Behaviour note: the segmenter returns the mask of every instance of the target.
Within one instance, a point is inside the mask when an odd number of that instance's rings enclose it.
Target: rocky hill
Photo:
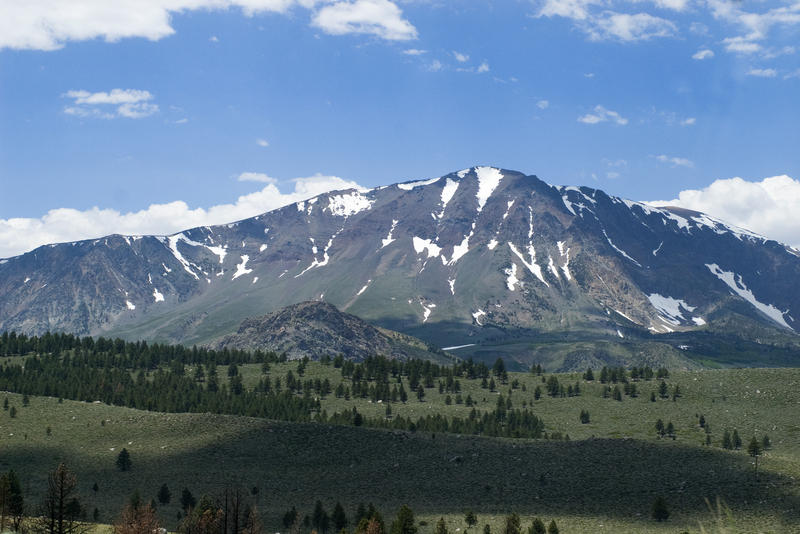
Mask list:
[[[235,333],[227,335],[209,345],[216,349],[261,350],[287,354],[289,359],[299,359],[306,357],[316,360],[326,355],[333,358],[340,354],[348,359],[361,361],[370,356],[382,356],[394,359],[424,359],[443,362],[451,361],[443,352],[430,348],[423,342],[410,336],[374,327],[353,315],[342,312],[328,302],[308,301],[286,307],[264,316],[246,319]]]

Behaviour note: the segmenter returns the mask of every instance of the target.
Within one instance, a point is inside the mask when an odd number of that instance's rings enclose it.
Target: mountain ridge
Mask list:
[[[0,327],[32,333],[60,329],[82,334],[107,333],[173,342],[202,343],[234,331],[241,320],[305,300],[325,300],[374,324],[410,334],[440,346],[473,345],[553,333],[627,339],[706,329],[711,317],[734,315],[749,323],[759,324],[790,345],[797,337],[794,315],[800,311],[800,292],[792,282],[800,279],[800,253],[787,246],[689,209],[660,208],[607,195],[602,190],[573,186],[552,186],[533,176],[493,167],[474,167],[432,179],[412,181],[369,189],[330,192],[233,223],[199,227],[165,236],[115,236],[43,247],[0,263]]]

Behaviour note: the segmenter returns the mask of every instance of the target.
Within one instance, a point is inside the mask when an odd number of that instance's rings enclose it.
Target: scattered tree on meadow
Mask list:
[[[12,531],[18,532],[21,524],[24,513],[24,499],[20,482],[15,472],[11,470],[0,476],[0,532],[4,532],[7,522]]]
[[[528,534],[546,534],[546,529],[544,523],[540,518],[536,517],[533,521],[531,525],[528,530]]]
[[[288,529],[296,522],[299,516],[298,512],[294,506],[290,510],[284,513],[282,520],[284,527]]]
[[[762,440],[762,446],[763,450],[767,450],[771,448],[771,442],[769,436],[765,434]]]
[[[670,514],[665,501],[663,497],[659,496],[654,500],[652,507],[652,518],[659,522],[662,522],[667,520]]]
[[[77,477],[62,463],[52,472],[48,476],[48,484],[38,516],[31,521],[31,531],[35,534],[84,534],[92,529],[92,526],[81,522],[80,519],[82,510],[77,491]]]
[[[435,534],[448,534],[448,530],[445,521],[443,517],[440,517],[440,518],[437,523],[435,529]]]
[[[594,380],[594,376],[593,372],[591,368],[587,368],[586,372],[583,375],[583,379],[587,381],[592,381]]]
[[[197,502],[195,498],[191,492],[187,488],[183,488],[181,495],[181,504],[182,508],[186,513],[192,509],[196,507]]]
[[[758,458],[762,453],[762,449],[758,439],[754,436],[753,436],[748,446],[748,454],[754,458],[755,474],[756,478],[758,478]]]
[[[483,530],[483,534],[491,534],[491,529],[490,525],[486,524],[485,525]]]
[[[667,398],[668,396],[668,387],[665,381],[661,380],[659,387],[659,396],[662,398]]]
[[[475,514],[472,510],[470,510],[466,512],[465,517],[465,521],[467,525],[467,528],[470,528],[477,524],[478,520],[476,515]]]
[[[728,450],[729,450],[733,448],[733,444],[731,439],[731,435],[729,431],[725,430],[723,434],[722,443],[722,448]]]
[[[126,448],[123,448],[118,455],[116,460],[116,464],[117,468],[121,471],[128,471],[131,469],[132,461],[131,463],[130,455]]]
[[[160,488],[157,495],[158,500],[160,504],[164,505],[169,503],[171,499],[171,493],[166,483],[164,483]]]
[[[583,424],[588,424],[590,421],[590,415],[588,411],[586,410],[581,410],[580,415],[580,422]]]
[[[557,525],[554,519],[553,519],[549,525],[548,528],[547,534],[559,534],[559,530]]]
[[[113,529],[113,534],[149,534],[156,533],[160,527],[160,523],[154,511],[150,505],[138,506],[129,503],[123,510],[120,516],[114,524]]]
[[[742,441],[736,428],[735,430],[734,428],[732,436],[732,440],[733,448],[737,450],[741,449],[742,445]]]
[[[416,534],[417,530],[412,510],[406,505],[402,505],[398,511],[396,517],[391,526],[391,534]]]
[[[658,419],[655,425],[655,428],[659,436],[659,437],[663,437],[665,434],[665,427],[663,421],[660,419]]]
[[[505,517],[505,524],[503,534],[521,534],[521,525],[519,516],[515,512]]]

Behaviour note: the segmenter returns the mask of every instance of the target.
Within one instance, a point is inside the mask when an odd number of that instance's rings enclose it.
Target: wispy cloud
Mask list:
[[[661,155],[653,156],[658,162],[670,164],[672,167],[676,167],[680,166],[690,168],[694,168],[694,163],[690,160],[686,158],[679,157],[669,156],[663,154]]]
[[[709,59],[714,57],[715,55],[713,51],[707,48],[703,49],[699,49],[696,53],[692,55],[692,58],[696,60],[704,60]]]
[[[751,68],[747,73],[748,76],[768,78],[773,78],[777,76],[777,70],[770,68],[763,69],[759,68]]]
[[[260,138],[256,140],[256,144],[261,147],[267,147],[269,146],[269,142],[266,140],[262,138]]]
[[[278,180],[263,173],[253,172],[243,172],[237,177],[237,181],[244,182],[255,182],[275,184]]]
[[[469,61],[470,56],[456,51],[453,51],[452,53],[457,62],[464,63],[468,61]]]
[[[71,104],[64,107],[64,113],[78,117],[107,119],[122,118],[140,119],[154,114],[159,111],[159,106],[151,102],[154,97],[149,91],[133,89],[117,89],[106,92],[97,92],[93,93],[85,90],[71,90],[61,96],[72,100]]]
[[[476,72],[479,73],[484,73],[489,72],[490,68],[488,62],[484,61],[477,67]]]
[[[421,49],[412,49],[414,48],[410,49],[403,50],[403,54],[411,56],[419,56],[427,53],[427,50]]]
[[[578,121],[587,124],[596,124],[606,122],[612,122],[619,125],[625,125],[629,123],[628,119],[621,116],[618,112],[607,109],[601,105],[596,105],[592,113],[588,113],[578,118]]]
[[[548,100],[544,99],[537,101],[536,105],[538,108],[543,110],[548,108],[550,104]]]

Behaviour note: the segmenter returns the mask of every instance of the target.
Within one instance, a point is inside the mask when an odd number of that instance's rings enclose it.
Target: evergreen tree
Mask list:
[[[417,530],[412,510],[406,505],[402,505],[398,511],[396,517],[391,526],[391,534],[416,534]]]
[[[422,384],[419,384],[416,391],[418,400],[422,403],[425,396],[425,392],[424,388]]]
[[[339,532],[346,527],[348,522],[345,511],[340,502],[337,501],[331,516],[333,526],[335,532]]]
[[[765,434],[762,441],[762,446],[763,450],[767,450],[771,448],[771,442],[769,436]]]
[[[583,376],[583,379],[587,381],[593,381],[594,377],[593,372],[591,368],[587,368],[587,369]]]
[[[551,520],[551,522],[549,526],[548,527],[547,534],[559,534],[559,530],[555,521],[556,520]]]
[[[157,495],[158,500],[160,504],[164,505],[169,504],[171,498],[171,494],[165,482],[160,488]]]
[[[662,522],[667,520],[670,514],[665,501],[663,497],[659,496],[654,500],[652,507],[652,518],[659,522]]]
[[[181,494],[181,504],[182,508],[186,513],[196,507],[197,502],[195,498],[192,494],[188,489],[184,487]]]
[[[491,530],[490,525],[486,524],[485,525],[483,530],[483,534],[491,534]]]
[[[282,520],[284,527],[288,529],[295,524],[299,516],[299,515],[294,505],[290,510],[284,513]]]
[[[590,421],[590,415],[588,411],[584,410],[583,409],[580,413],[580,422],[583,424],[588,424]]]
[[[668,387],[665,381],[661,380],[659,387],[659,396],[662,398],[667,398],[668,396]]]
[[[470,510],[466,512],[465,517],[465,521],[467,525],[467,528],[470,528],[477,524],[478,520],[476,515],[475,514],[472,510]]]
[[[761,444],[757,438],[754,435],[748,446],[748,454],[754,458],[755,474],[756,478],[758,478],[758,458],[762,453]]]
[[[24,498],[22,492],[21,484],[13,469],[0,476],[0,532],[4,532],[8,523],[11,530],[15,532],[19,532],[24,512]]]
[[[125,508],[113,526],[113,534],[134,534],[157,533],[161,526],[153,508],[149,505],[135,507],[129,503]]]
[[[437,523],[435,529],[435,534],[448,534],[448,530],[445,521],[443,517],[440,517],[440,518]]]
[[[729,450],[733,448],[733,446],[730,433],[728,430],[725,430],[723,435],[722,442],[722,448],[725,449]]]
[[[742,446],[742,441],[738,433],[737,429],[734,429],[732,436],[732,438],[733,448],[737,450],[741,448]]]
[[[660,419],[658,419],[655,425],[655,428],[659,436],[659,437],[663,437],[665,433],[665,427],[663,421]]]
[[[544,523],[541,519],[537,517],[533,521],[531,526],[528,531],[529,534],[546,534],[546,529]]]
[[[506,516],[505,522],[505,526],[502,534],[520,534],[521,530],[520,519],[516,512]]]
[[[129,453],[126,448],[123,448],[118,455],[116,461],[116,467],[121,471],[130,471],[132,464]]]
[[[667,423],[666,430],[666,434],[674,439],[675,439],[675,429],[673,424],[671,421]]]

